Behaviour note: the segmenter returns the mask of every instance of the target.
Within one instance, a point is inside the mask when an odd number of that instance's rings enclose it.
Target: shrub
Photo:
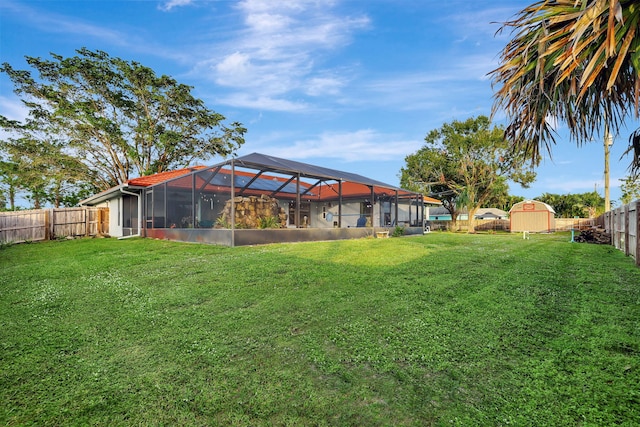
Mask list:
[[[398,237],[403,236],[405,232],[405,228],[401,226],[396,226],[392,234],[392,237]]]
[[[280,228],[280,224],[279,219],[273,216],[268,216],[266,217],[262,217],[258,219],[258,226],[260,229],[273,228]]]

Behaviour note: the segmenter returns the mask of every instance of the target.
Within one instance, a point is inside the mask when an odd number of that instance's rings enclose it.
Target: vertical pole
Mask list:
[[[629,213],[630,207],[630,203],[624,206],[624,252],[627,257],[630,253],[630,247],[629,243],[630,237],[630,231],[631,225],[629,220],[630,216]]]
[[[609,180],[610,176],[609,165],[610,147],[613,143],[613,139],[609,131],[608,123],[605,122],[604,141],[604,159],[605,163],[604,168],[604,188],[605,208],[605,212],[611,211],[610,195],[610,191]]]
[[[85,237],[89,237],[90,235],[90,214],[89,209],[88,207],[84,207],[83,210],[84,210],[85,220]]]
[[[295,224],[296,228],[300,228],[301,227],[300,216],[301,200],[300,189],[300,174],[298,173],[296,177],[296,197],[295,218]]]
[[[338,228],[342,228],[342,183],[341,179],[338,183],[338,190],[339,196],[338,205],[339,203],[338,210]]]
[[[231,194],[230,195],[231,207],[230,211],[231,219],[231,247],[235,247],[235,164],[233,158],[231,161],[231,181],[230,185],[231,191],[230,189]]]
[[[196,200],[196,178],[195,173],[192,172],[192,177],[191,182],[192,188],[192,196],[191,194],[192,200],[192,224],[194,229],[197,228],[196,213],[197,215]]]
[[[635,256],[636,266],[640,266],[640,200],[637,200],[635,204],[636,218],[635,229],[636,243],[636,247]]]
[[[399,216],[398,218],[399,210],[398,205],[399,199],[398,194],[398,190],[395,190],[395,208],[394,206],[395,222],[396,226],[399,226]]]
[[[138,205],[137,207],[138,211],[138,225],[137,234],[141,237],[146,237],[146,221],[143,215],[144,210],[143,207],[143,203],[145,203],[145,193],[141,190],[137,195]]]
[[[51,222],[50,215],[50,211],[51,210],[48,209],[44,210],[44,240],[47,241],[51,240],[50,223]]]
[[[375,193],[374,186],[370,186],[371,193],[370,198],[371,208],[370,213],[371,227],[373,227],[375,226],[374,221],[374,209]]]

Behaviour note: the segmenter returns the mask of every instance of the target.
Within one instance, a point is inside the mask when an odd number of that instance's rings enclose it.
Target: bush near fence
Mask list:
[[[4,212],[0,212],[0,243],[18,243],[34,241],[45,241],[59,238],[104,235],[109,233],[109,209],[93,207],[75,207],[73,208],[60,208]]]

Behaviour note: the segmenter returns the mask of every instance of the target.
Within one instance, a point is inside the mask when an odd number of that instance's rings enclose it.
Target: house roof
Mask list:
[[[126,184],[122,184],[105,190],[79,202],[79,205],[96,205],[111,198],[115,194],[121,193],[124,191],[140,189],[186,175],[196,170],[204,169],[206,166],[193,166],[195,167],[185,168],[163,172],[147,176],[138,177],[128,180]]]
[[[497,208],[480,208],[475,212],[475,217],[484,216],[505,217],[509,214],[505,211]],[[450,212],[446,208],[442,206],[437,206],[439,207],[430,208],[429,212],[431,216],[441,216],[450,215]],[[467,209],[462,208],[459,212],[458,210],[458,215],[467,215],[468,213]]]
[[[505,211],[497,208],[479,208],[476,213],[475,216],[484,216],[503,217],[507,217],[508,215],[509,214]]]
[[[195,166],[192,167],[163,172],[151,175],[134,178],[127,181],[127,184],[133,186],[146,187],[164,182],[187,174],[197,170],[205,169],[207,166]]]
[[[230,167],[234,165],[234,184],[248,193],[255,192],[259,193],[277,191],[281,193],[295,194],[296,183],[288,178],[296,175],[318,181],[317,183],[299,182],[303,190],[308,189],[305,196],[319,200],[330,200],[338,197],[338,183],[327,183],[326,181],[342,181],[342,196],[347,197],[366,196],[371,193],[370,187],[374,187],[376,196],[384,195],[395,196],[396,190],[399,196],[414,196],[416,193],[353,173],[303,163],[258,153],[253,153],[225,161],[210,167],[198,166],[171,171],[130,179],[126,184],[113,188],[82,201],[81,204],[95,204],[107,199],[113,194],[126,190],[153,186],[166,182],[173,182],[173,186],[188,185],[179,179],[195,173],[202,186],[228,187],[230,183],[228,177],[231,172]],[[428,204],[442,204],[439,200],[424,196],[424,202]],[[244,168],[260,171],[259,176],[252,172],[237,170]],[[286,175],[286,178],[275,174]]]
[[[510,208],[510,212],[517,211],[529,210],[530,209],[525,209],[525,205],[530,205],[532,204],[537,205],[543,209],[555,214],[555,211],[553,207],[546,203],[536,200],[524,200],[513,205],[511,209]]]
[[[258,153],[254,153],[233,159],[236,164],[255,169],[280,173],[293,174],[299,174],[305,177],[320,179],[326,179],[338,181],[347,181],[360,184],[377,186],[404,191],[408,191],[383,182],[371,179],[358,174],[338,170],[285,159]],[[224,163],[230,163],[230,160]]]

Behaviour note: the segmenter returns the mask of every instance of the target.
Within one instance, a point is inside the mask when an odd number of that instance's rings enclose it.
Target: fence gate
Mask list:
[[[109,230],[109,209],[93,207],[76,207],[72,208],[60,208],[4,212],[0,212],[0,243],[18,243],[32,241],[42,241],[67,237],[81,237],[108,234]]]

